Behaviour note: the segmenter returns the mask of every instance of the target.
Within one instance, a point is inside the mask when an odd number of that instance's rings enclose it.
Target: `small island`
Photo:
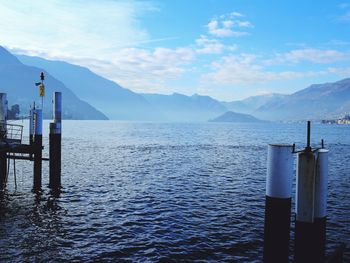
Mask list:
[[[253,116],[248,114],[238,113],[231,111],[229,111],[213,119],[209,120],[209,122],[244,122],[249,123],[266,122],[255,117]]]

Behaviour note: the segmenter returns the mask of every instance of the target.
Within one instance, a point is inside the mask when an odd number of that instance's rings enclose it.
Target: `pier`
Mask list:
[[[42,185],[42,161],[49,161],[49,187],[53,190],[59,190],[61,186],[61,150],[62,102],[62,96],[61,92],[54,92],[53,97],[53,106],[54,120],[50,124],[49,147],[49,158],[43,156],[43,151],[44,147],[42,138],[43,126],[43,109],[36,108],[34,103],[30,110],[29,119],[29,142],[23,142],[23,125],[11,124],[7,122],[7,112],[8,106],[6,93],[0,93],[0,191],[6,188],[8,177],[10,164],[10,160],[14,160],[14,173],[16,182],[15,160],[24,160],[32,162],[33,166],[33,192],[41,191]],[[40,93],[42,99],[44,95],[44,74],[41,72]]]

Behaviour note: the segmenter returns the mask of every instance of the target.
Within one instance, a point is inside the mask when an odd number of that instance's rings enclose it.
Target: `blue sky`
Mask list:
[[[0,0],[0,43],[15,53],[41,56],[49,59],[62,60],[88,67],[93,71],[115,81],[126,88],[139,92],[146,92],[170,94],[176,92],[189,95],[197,93],[228,101],[266,93],[291,93],[312,84],[334,81],[350,76],[350,2],[340,1],[287,1],[183,0],[141,1],[85,0],[68,1],[62,0],[29,1],[25,0]]]

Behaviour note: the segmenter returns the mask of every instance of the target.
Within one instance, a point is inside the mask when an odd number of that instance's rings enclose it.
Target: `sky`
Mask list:
[[[148,1],[124,0],[40,0],[33,1],[23,0],[0,0],[0,44],[14,53],[41,57],[53,60],[61,60],[86,67],[96,73],[112,80],[124,87],[137,92],[171,94],[175,92],[190,95],[197,93],[225,101],[239,100],[249,96],[276,93],[290,94],[315,83],[333,82],[350,76],[350,1],[320,1],[203,0],[152,0]]]

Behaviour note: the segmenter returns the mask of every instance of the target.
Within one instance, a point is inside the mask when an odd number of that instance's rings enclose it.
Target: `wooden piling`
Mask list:
[[[61,133],[62,117],[61,119],[62,113],[62,96],[61,92],[54,92],[54,103],[53,107],[54,117],[54,122],[50,124],[49,145],[50,143],[49,155],[50,153],[49,160],[50,158],[49,170],[50,174],[49,187],[53,189],[59,189],[61,185]]]
[[[34,157],[34,169],[33,184],[33,190],[36,191],[41,189],[42,181],[42,111],[41,109],[37,109],[35,110],[34,111],[34,128],[35,126],[34,143],[35,150]]]

